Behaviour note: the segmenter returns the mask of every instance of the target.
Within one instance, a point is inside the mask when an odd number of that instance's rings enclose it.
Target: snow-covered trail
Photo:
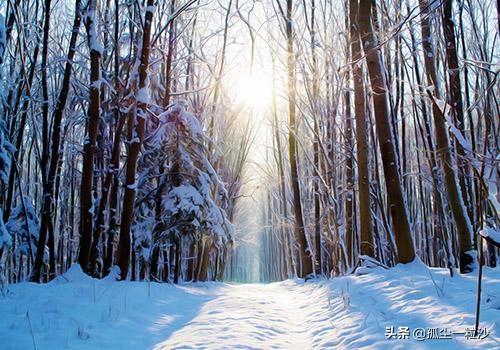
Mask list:
[[[281,349],[285,350],[334,349],[450,349],[500,349],[499,329],[500,321],[500,268],[485,268],[480,326],[490,333],[483,339],[467,339],[464,333],[474,325],[477,275],[473,274],[450,277],[446,269],[427,268],[419,262],[397,266],[389,270],[378,268],[366,270],[364,275],[349,275],[328,280],[323,279],[304,282],[297,279],[267,284],[189,283],[176,286],[164,283],[116,282],[112,275],[102,280],[90,279],[76,264],[65,274],[46,284],[23,283],[9,286],[0,292],[0,350],[102,349],[134,350],[151,349],[159,350],[186,349]],[[447,339],[430,339],[432,330],[455,333]],[[413,332],[418,329],[428,332],[428,339],[416,339]],[[387,340],[388,329],[392,328],[396,335]],[[405,338],[399,328],[409,330]]]
[[[292,283],[266,284],[250,284],[226,285],[219,291],[220,295],[204,305],[197,316],[182,328],[172,334],[168,340],[157,345],[154,349],[219,349],[223,346],[229,349],[311,349],[319,347],[318,340],[324,337],[326,332],[333,332],[332,321],[329,316],[329,289],[323,286],[304,291],[290,288]]]

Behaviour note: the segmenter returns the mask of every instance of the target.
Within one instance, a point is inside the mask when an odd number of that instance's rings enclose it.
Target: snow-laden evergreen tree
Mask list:
[[[22,200],[19,200],[19,204],[12,211],[6,224],[6,228],[12,239],[16,239],[16,253],[27,255],[32,255],[34,247],[35,247],[38,239],[39,227],[39,221],[37,213],[32,204],[30,199],[25,195]]]
[[[224,186],[217,175],[207,157],[207,150],[205,146],[205,134],[198,121],[193,115],[186,112],[182,104],[177,104],[164,116],[165,120],[166,136],[165,152],[172,155],[169,164],[167,180],[167,192],[163,199],[163,207],[164,211],[163,222],[166,226],[166,233],[176,236],[185,230],[189,233],[209,235],[217,246],[224,244],[231,238],[232,227],[227,218],[223,207],[227,196]],[[219,198],[223,205],[219,207]]]
[[[225,187],[209,161],[206,135],[198,119],[193,115],[185,111],[185,105],[181,102],[174,105],[159,116],[159,126],[147,139],[143,156],[139,164],[138,186],[141,190],[138,199],[140,206],[137,211],[137,215],[134,227],[135,246],[140,255],[138,260],[149,262],[156,274],[156,265],[161,263],[160,252],[165,251],[173,244],[176,248],[176,272],[174,272],[174,280],[179,277],[181,245],[185,243],[198,243],[202,241],[207,245],[219,249],[232,240],[233,228],[226,214],[227,195]],[[151,200],[155,198],[151,193],[162,190],[160,212],[155,213]],[[162,161],[164,165],[164,172],[159,174],[157,168]],[[159,177],[155,188],[151,188],[153,177]]]

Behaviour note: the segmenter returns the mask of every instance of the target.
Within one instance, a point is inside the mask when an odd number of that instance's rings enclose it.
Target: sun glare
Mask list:
[[[272,80],[262,74],[255,73],[251,76],[238,77],[236,81],[236,89],[237,103],[242,104],[249,108],[256,110],[262,109],[267,107],[270,105],[272,98]]]

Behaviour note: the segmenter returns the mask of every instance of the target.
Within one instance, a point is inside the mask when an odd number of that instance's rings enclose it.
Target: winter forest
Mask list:
[[[361,349],[384,349],[406,346],[417,349],[500,348],[500,128],[499,81],[500,0],[0,0],[0,335],[0,347],[8,349]]]

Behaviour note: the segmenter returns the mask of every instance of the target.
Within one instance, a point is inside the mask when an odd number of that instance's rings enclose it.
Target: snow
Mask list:
[[[200,215],[200,208],[198,208],[204,204],[204,199],[197,190],[193,186],[187,185],[182,185],[172,189],[168,194],[165,199],[163,204],[172,215],[174,215],[180,212],[193,213],[196,215]]]
[[[88,41],[90,50],[96,51],[98,53],[102,55],[104,48],[99,39],[96,30],[96,26],[98,26],[98,23],[96,23],[96,17],[95,13],[96,9],[92,7],[92,5],[91,6],[87,15],[89,20],[90,24],[88,27]],[[93,5],[95,8],[95,2]]]
[[[31,200],[28,196],[24,196],[22,201],[11,211],[9,219],[6,224],[5,227],[11,238],[17,238],[16,247],[16,252],[22,252],[26,254],[30,251],[29,243],[36,245],[36,242],[38,238],[39,230],[39,222],[36,210],[34,208]],[[0,237],[0,242],[3,240]]]
[[[475,156],[471,145],[459,129],[453,123],[449,116],[446,116],[446,121],[449,130],[453,135],[458,142],[465,151],[470,162],[472,166],[479,170],[481,167],[481,162],[479,162]]]
[[[499,231],[494,228],[488,227],[481,230],[480,233],[483,237],[487,237],[500,244],[500,231]]]
[[[6,46],[6,35],[5,20],[2,14],[0,14],[0,64],[3,63],[3,57]]]
[[[12,153],[15,149],[13,146],[8,140],[6,136],[5,124],[1,116],[0,119],[0,180],[3,184],[7,184],[8,182],[11,163],[11,157],[10,153]],[[2,91],[0,91],[0,99],[2,94]]]
[[[453,334],[451,339],[428,339],[418,341],[412,337],[416,329],[464,332],[473,327],[476,295],[476,276],[472,274],[449,277],[447,269],[428,268],[418,261],[387,270],[380,267],[374,267],[366,274],[359,276],[351,275],[328,280],[291,280],[268,284],[190,283],[175,285],[143,282],[116,282],[117,270],[108,278],[97,280],[86,276],[76,264],[64,275],[45,285],[26,283],[8,286],[8,290],[0,296],[0,343],[3,349],[33,349],[30,323],[37,349],[276,349],[411,349],[468,349],[475,348],[494,349],[499,347],[499,322],[500,268],[484,268],[483,291],[480,328],[484,339],[467,339],[465,334]],[[404,335],[404,327],[408,327],[409,339],[386,339],[391,333]]]
[[[5,247],[9,247],[12,243],[11,235],[9,233],[3,221],[3,213],[1,209],[0,210],[0,249]]]
[[[134,183],[127,185],[127,188],[135,191],[137,188],[138,184],[137,179]]]
[[[151,102],[151,101],[148,89],[147,87],[143,87],[137,91],[136,98],[137,102],[145,104],[150,104]]]

